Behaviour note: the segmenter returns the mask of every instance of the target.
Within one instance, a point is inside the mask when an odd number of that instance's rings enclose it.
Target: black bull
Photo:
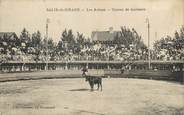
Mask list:
[[[102,77],[92,76],[85,76],[86,80],[86,83],[88,81],[92,91],[93,91],[94,85],[95,85],[97,84],[98,88],[97,89],[98,91],[100,86],[101,88],[101,92],[102,90]]]

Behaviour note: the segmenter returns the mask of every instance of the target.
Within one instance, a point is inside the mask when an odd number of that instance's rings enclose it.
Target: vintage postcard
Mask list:
[[[184,0],[0,0],[0,115],[99,115],[184,115],[184,32]]]

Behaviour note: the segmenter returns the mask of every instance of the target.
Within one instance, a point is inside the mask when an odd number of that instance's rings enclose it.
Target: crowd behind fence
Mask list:
[[[93,61],[124,61],[128,60],[132,61],[137,60],[148,60],[148,54],[146,50],[144,50],[138,49],[140,50],[135,49],[119,48],[115,47],[111,47],[111,49],[109,49],[106,47],[98,49],[93,50],[93,48],[89,49],[82,49],[80,53],[76,54],[75,54],[71,52],[60,55],[57,53],[50,55],[52,54],[45,55],[47,54],[41,53],[39,55],[30,53],[25,53],[21,52],[17,53],[14,54],[10,51],[5,54],[1,53],[0,56],[0,61],[6,62],[9,61],[20,61],[24,62],[35,61],[39,61],[46,62],[47,60],[50,61],[82,61],[86,60]],[[165,50],[158,52],[151,52],[151,59],[154,60],[172,61],[173,60],[184,60],[184,52],[179,51],[181,50],[176,51],[172,51],[175,52],[171,54],[167,51],[163,51]],[[109,50],[114,50],[110,52],[109,51]]]

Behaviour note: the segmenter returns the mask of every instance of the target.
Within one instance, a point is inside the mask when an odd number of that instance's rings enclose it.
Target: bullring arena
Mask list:
[[[103,78],[103,91],[96,91],[98,90],[91,91],[88,83],[81,76],[81,72],[70,71],[46,71],[48,72],[42,71],[44,72],[14,73],[8,73],[0,74],[0,115],[52,115],[117,115],[184,115],[184,86],[177,82],[163,81],[144,79],[120,78]],[[23,79],[21,80],[16,80],[17,79]],[[48,80],[48,76],[50,77]]]

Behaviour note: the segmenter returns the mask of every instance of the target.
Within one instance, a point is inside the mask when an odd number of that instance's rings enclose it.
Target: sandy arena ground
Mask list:
[[[0,115],[184,115],[184,85],[164,81],[146,80],[141,79],[111,78],[107,78],[103,79],[103,91],[98,91],[96,90],[92,92],[89,89],[89,85],[84,79],[80,78],[75,78],[73,79],[54,79],[32,80],[24,81],[4,82],[0,83]]]

